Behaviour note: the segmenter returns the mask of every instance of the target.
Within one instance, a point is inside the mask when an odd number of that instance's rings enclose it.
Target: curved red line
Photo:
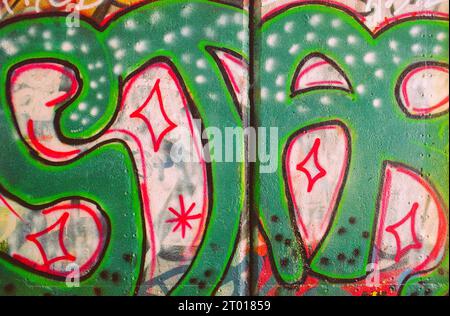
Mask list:
[[[299,88],[300,81],[303,76],[310,71],[318,67],[323,65],[330,64],[328,61],[322,60],[321,60],[307,67],[299,73],[299,74],[296,79],[295,84],[295,89],[298,90]]]
[[[225,69],[225,70],[228,75],[229,79],[231,82],[233,87],[238,95],[240,94],[240,89],[236,81],[232,71],[228,65],[223,61],[222,64]]]
[[[194,134],[194,130],[192,120],[188,106],[187,100],[183,92],[184,91],[181,86],[175,73],[174,73],[172,68],[165,64],[163,64],[163,68],[165,68],[172,79],[175,83],[182,99],[188,122],[189,127],[195,148],[198,157],[199,157],[202,169],[203,179],[203,188],[202,215],[197,233],[192,242],[191,247],[192,247],[196,244],[203,232],[202,228],[204,227],[206,219],[206,215],[208,206],[208,188],[207,177],[206,164],[204,160]]]
[[[206,215],[208,206],[208,197],[207,199],[208,192],[207,175],[205,162],[200,152],[199,146],[194,135],[194,130],[191,116],[188,107],[188,103],[182,87],[177,76],[169,65],[163,62],[158,62],[151,65],[134,75],[125,86],[124,91],[124,96],[121,103],[121,110],[124,109],[126,97],[131,89],[133,84],[139,79],[140,74],[150,69],[157,68],[165,69],[175,84],[180,93],[188,122],[190,132],[193,139],[196,152],[198,157],[199,157],[202,168],[203,180],[203,194],[202,209],[201,213],[202,215],[197,232],[191,244],[191,249],[197,242],[202,234],[206,219]],[[124,133],[132,137],[140,149],[141,160],[145,162],[144,152],[141,144],[139,138],[135,135],[125,130],[110,130]],[[153,227],[151,223],[152,238],[155,245]],[[145,163],[143,166],[144,177],[146,178],[145,167]],[[146,195],[143,199],[148,201],[149,199],[147,192]],[[147,217],[150,209],[145,210]],[[152,267],[153,271],[156,268]],[[156,252],[155,257],[156,259]]]
[[[387,213],[387,209],[392,183],[392,173],[391,168],[397,172],[407,175],[421,185],[431,197],[436,206],[438,215],[438,228],[436,240],[438,241],[424,261],[413,268],[413,272],[417,272],[421,270],[438,257],[441,250],[446,241],[447,230],[446,217],[442,205],[438,196],[434,189],[430,185],[429,183],[413,171],[405,167],[401,167],[393,166],[388,164],[386,168],[380,208],[381,212],[379,220],[376,242],[377,249],[381,249],[381,242],[385,228],[385,220]],[[374,263],[378,264],[378,255],[375,253]]]
[[[344,83],[340,81],[314,81],[316,82],[312,82],[305,84],[308,86],[313,86],[332,85],[343,85],[344,87]]]
[[[405,13],[391,18],[387,18],[377,26],[375,28],[371,33],[375,34],[381,31],[387,26],[392,23],[395,22],[408,18],[413,17],[438,17],[447,18],[448,20],[449,15],[446,13],[428,10],[423,10],[425,11],[418,11]]]
[[[437,209],[439,220],[438,230],[437,235],[437,242],[430,254],[425,260],[414,269],[415,272],[419,271],[426,266],[430,262],[438,257],[441,249],[445,244],[448,227],[446,217],[439,198],[435,190],[431,187],[429,183],[412,171],[406,168],[399,168],[399,172],[403,172],[411,177],[421,184],[430,195],[435,203]]]
[[[11,79],[11,83],[15,84],[18,79],[23,73],[27,71],[36,69],[53,70],[58,72],[68,77],[71,81],[71,86],[69,91],[58,97],[45,103],[46,107],[51,107],[56,105],[62,102],[68,98],[74,95],[78,89],[78,82],[76,76],[72,72],[67,70],[62,66],[54,64],[44,63],[33,63],[31,64],[25,65],[17,69],[14,73]]]
[[[336,125],[327,125],[307,130],[301,133],[292,140],[289,145],[286,157],[285,166],[286,164],[286,170],[288,170],[288,186],[294,208],[297,216],[296,216],[303,232],[306,243],[307,241],[314,249],[315,245],[309,239],[309,235],[306,226],[303,221],[299,206],[297,203],[293,189],[293,183],[290,170],[289,163],[291,159],[291,152],[294,145],[298,139],[308,133],[320,130],[335,130],[340,128]],[[329,207],[326,214],[324,218],[325,219],[330,219],[330,215],[333,211],[340,188],[342,184],[346,169],[348,168],[348,140],[346,136],[345,141],[345,150],[344,165],[341,172],[335,189],[330,202]],[[321,224],[321,230],[323,229],[323,225],[328,222],[325,220]],[[308,256],[309,255],[309,251],[308,247],[305,247],[305,250]]]
[[[80,268],[80,273],[90,269],[94,264],[99,257],[102,249],[102,245],[105,243],[105,239],[104,228],[96,212],[86,205],[80,204],[76,205],[72,204],[62,204],[64,205],[55,206],[45,210],[41,213],[46,214],[50,214],[50,213],[62,210],[68,210],[79,209],[89,214],[94,221],[96,227],[99,234],[99,242],[96,249],[90,258]]]
[[[244,68],[246,68],[247,65],[243,60],[236,57],[229,53],[225,52],[224,53],[225,58],[229,59],[230,60],[236,64]]]
[[[58,159],[65,158],[75,155],[77,155],[81,151],[78,149],[71,151],[56,151],[49,148],[40,143],[36,136],[34,132],[33,121],[31,118],[27,123],[27,133],[29,137],[31,143],[35,148],[37,151],[49,157]]]
[[[309,0],[299,0],[295,1],[291,1],[285,4],[279,6],[271,10],[262,16],[262,21],[265,22],[267,18],[271,16],[277,12],[282,10],[288,7],[296,4],[299,6],[307,4],[311,1]],[[323,1],[323,5],[332,4],[348,10],[350,11],[358,18],[363,22],[365,21],[365,17],[355,10],[355,9],[340,2],[331,0],[330,0]],[[313,4],[321,5],[320,3],[315,3]]]
[[[11,212],[18,218],[22,221],[24,221],[24,220],[11,206],[5,198],[1,195],[0,194],[0,199],[8,209]]]
[[[411,106],[408,94],[407,87],[408,82],[411,78],[413,76],[419,72],[427,69],[431,69],[447,73],[449,72],[448,69],[440,66],[421,66],[423,67],[418,67],[409,72],[402,82],[401,87],[401,91],[404,101],[406,109],[410,108],[414,111],[418,112],[422,112],[425,114],[430,113],[449,102],[449,96],[448,96],[439,102],[435,105],[424,108],[416,108]]]

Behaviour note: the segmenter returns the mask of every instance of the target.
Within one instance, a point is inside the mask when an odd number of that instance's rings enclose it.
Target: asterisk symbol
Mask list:
[[[180,213],[173,208],[169,206],[169,211],[177,217],[166,220],[167,223],[177,223],[172,231],[175,232],[181,227],[181,234],[182,238],[185,238],[186,231],[186,227],[193,229],[188,220],[193,220],[201,218],[202,214],[189,215],[192,211],[196,204],[193,202],[186,212],[183,196],[179,194]]]

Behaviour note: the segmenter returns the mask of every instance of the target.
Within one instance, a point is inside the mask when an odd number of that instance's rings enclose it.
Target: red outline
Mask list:
[[[342,75],[336,67],[336,66],[318,56],[314,56],[315,58],[322,59],[321,61],[318,61],[308,66],[299,73],[295,81],[295,83],[294,90],[299,91],[303,90],[300,86],[300,81],[304,75],[308,73],[316,68],[321,66],[324,65],[328,65],[332,67],[341,77]],[[344,83],[340,81],[316,81],[314,82],[308,82],[304,85],[311,87],[312,86],[317,86],[330,85],[330,86],[337,85],[341,85],[342,87],[340,88],[351,89],[349,88],[347,83]]]
[[[439,66],[420,66],[410,71],[402,81],[401,84],[401,92],[404,102],[405,108],[415,112],[409,112],[414,115],[420,114],[418,115],[425,115],[430,113],[437,109],[438,109],[444,105],[449,103],[449,95],[435,105],[424,108],[416,108],[411,106],[408,94],[407,87],[408,82],[411,78],[413,76],[419,72],[424,70],[431,69],[447,73],[447,75],[449,71],[447,68]],[[420,113],[413,113],[418,112]]]
[[[35,148],[37,151],[45,155],[45,156],[57,159],[67,158],[78,154],[82,151],[78,149],[75,149],[77,150],[62,152],[64,151],[56,151],[49,148],[40,143],[36,136],[34,132],[33,121],[32,119],[29,119],[27,123],[27,133],[29,137],[31,143]]]
[[[241,91],[238,84],[237,83],[234,75],[232,71],[226,62],[225,59],[227,59],[231,61],[241,67],[248,72],[248,68],[247,68],[245,63],[240,60],[232,55],[224,51],[222,51],[224,58],[220,58],[216,53],[217,56],[221,61],[224,68],[237,95],[240,95]]]
[[[84,274],[83,272],[89,271],[99,259],[103,247],[105,243],[105,235],[104,228],[96,212],[86,205],[80,204],[75,205],[73,204],[62,204],[43,210],[41,214],[46,215],[55,212],[69,210],[69,212],[65,212],[54,224],[42,231],[37,233],[28,235],[26,239],[36,244],[44,260],[44,264],[39,264],[18,254],[13,254],[12,257],[26,265],[39,271],[58,276],[66,276],[71,272],[62,272],[51,269],[50,265],[58,261],[65,260],[63,257],[58,257],[48,261],[45,252],[40,244],[36,239],[56,227],[57,224],[63,220],[64,227],[60,231],[60,246],[64,253],[68,253],[70,262],[77,259],[70,254],[69,255],[62,240],[65,224],[70,218],[70,210],[75,210],[75,209],[84,211],[93,219],[98,232],[99,240],[97,247],[92,255],[80,268],[80,274]],[[74,260],[70,260],[72,256]]]
[[[413,17],[439,17],[447,19],[449,18],[449,14],[436,11],[426,10],[422,11],[409,12],[390,18],[385,18],[385,20],[376,26],[372,32],[373,32],[374,35],[387,26],[395,22],[405,19]]]
[[[324,3],[318,3],[318,1],[311,3],[311,0],[299,0],[295,1],[291,1],[274,8],[263,15],[261,20],[264,22],[270,17],[272,17],[276,13],[285,9],[287,9],[291,7],[299,7],[297,6],[312,4],[329,6],[330,5],[338,6],[352,12],[355,16],[359,18],[360,21],[365,22],[366,18],[353,8],[344,4],[340,2],[331,0],[322,1],[320,1]]]
[[[282,11],[308,5],[318,5],[335,8],[348,14],[355,19],[367,29],[372,35],[376,35],[394,23],[416,17],[421,18],[426,17],[446,19],[447,21],[449,18],[449,14],[441,12],[428,10],[409,12],[390,18],[385,18],[383,22],[379,23],[373,30],[368,29],[365,23],[367,19],[359,12],[355,9],[340,2],[332,0],[313,1],[309,0],[298,0],[296,1],[291,1],[277,7],[264,14],[262,18],[262,23],[266,22],[270,19],[276,16]]]
[[[0,194],[0,201],[4,202],[3,203],[11,213],[15,215],[16,217],[22,221],[24,221],[24,220],[12,207],[4,197]]]
[[[339,124],[329,124],[313,128],[306,129],[290,141],[285,160],[285,167],[287,174],[287,179],[289,191],[295,212],[297,221],[300,225],[302,236],[307,244],[314,250],[318,246],[309,241],[308,231],[302,219],[302,215],[293,190],[293,181],[291,175],[291,171],[289,164],[291,157],[292,148],[299,138],[304,136],[312,132],[323,130],[335,130],[343,132],[344,135],[345,155],[336,188],[332,194],[328,209],[320,228],[323,232],[324,225],[329,225],[332,217],[331,217],[341,188],[343,184],[343,180],[347,171],[349,160],[348,161],[349,147],[349,140],[345,131]],[[308,247],[304,247],[307,255],[310,255]]]
[[[48,63],[30,63],[19,68],[15,70],[11,78],[11,86],[13,86],[21,75],[25,72],[30,70],[39,69],[43,69],[48,70],[48,69],[56,71],[68,77],[71,81],[71,86],[69,91],[58,97],[45,103],[45,106],[52,107],[62,102],[76,94],[76,93],[79,88],[78,82],[76,77],[71,71],[67,70],[64,66],[56,64]]]
[[[194,146],[202,168],[203,182],[203,204],[200,224],[196,234],[191,244],[192,249],[204,232],[203,228],[205,224],[207,208],[208,208],[208,188],[206,168],[205,162],[200,152],[199,146],[194,135],[193,125],[185,93],[181,85],[177,76],[171,66],[165,62],[158,62],[145,66],[143,66],[137,71],[131,74],[124,87],[124,92],[120,107],[121,112],[124,109],[127,96],[134,84],[140,77],[141,74],[155,68],[164,69],[175,84],[183,103],[191,135],[194,141]],[[150,230],[150,238],[149,242],[154,246],[151,247],[152,255],[152,260],[150,274],[150,279],[152,279],[156,268],[156,243],[153,223],[151,214],[150,199],[149,199],[146,181],[147,181],[147,175],[145,161],[146,161],[142,144],[138,136],[129,131],[122,129],[111,129],[104,134],[116,132],[126,134],[132,138],[139,148],[142,163],[141,166],[145,180],[140,186],[143,199],[147,233]]]
[[[375,245],[377,249],[381,249],[381,245],[387,212],[387,208],[389,199],[392,182],[392,170],[406,175],[410,177],[421,185],[422,187],[431,197],[436,206],[438,219],[438,228],[436,240],[436,244],[424,261],[413,268],[413,272],[417,272],[423,270],[430,262],[438,257],[446,241],[447,230],[448,230],[446,217],[443,208],[440,198],[436,192],[429,183],[413,170],[410,169],[406,166],[390,162],[388,162],[385,168],[385,177],[382,189],[382,194],[380,208],[381,214],[380,214]],[[379,258],[376,252],[374,261],[377,265]]]
[[[402,257],[411,249],[418,249],[422,248],[422,243],[417,239],[417,235],[415,227],[415,223],[416,215],[419,204],[415,201],[411,209],[405,217],[395,224],[391,225],[384,230],[394,235],[396,242],[397,252],[395,258],[395,262],[399,262]],[[396,229],[404,224],[409,218],[411,221],[411,233],[413,240],[414,244],[409,244],[403,248],[400,247],[402,246],[401,239]]]

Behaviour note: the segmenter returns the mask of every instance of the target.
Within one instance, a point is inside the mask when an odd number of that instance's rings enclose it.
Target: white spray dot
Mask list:
[[[284,85],[285,83],[285,76],[283,75],[278,75],[276,79],[276,85],[280,87]]]
[[[398,56],[394,56],[393,59],[392,59],[395,64],[399,64],[401,60]]]
[[[390,49],[396,51],[398,48],[398,42],[394,40],[391,40],[389,43],[389,45]]]
[[[217,94],[213,93],[208,93],[208,96],[211,100],[216,101],[218,100],[218,98]]]
[[[113,69],[114,74],[119,75],[121,74],[123,70],[123,66],[120,64],[116,64]]]
[[[113,38],[108,41],[108,45],[113,49],[118,49],[120,45],[120,42],[118,38]]]
[[[189,26],[185,26],[181,28],[180,32],[183,37],[188,37],[192,35],[192,30]]]
[[[136,43],[134,47],[134,48],[137,53],[141,53],[147,50],[147,42],[142,40],[141,40],[137,42]]]
[[[333,19],[331,23],[331,24],[333,28],[337,28],[341,26],[342,25],[342,21],[339,19]]]
[[[173,43],[173,42],[175,39],[175,34],[172,32],[165,34],[163,39],[166,44],[168,44]]]
[[[45,42],[44,44],[44,48],[47,50],[52,50],[53,48],[52,44],[49,42]]]
[[[316,26],[320,24],[322,20],[322,17],[323,16],[315,14],[317,15],[314,15],[310,18],[309,23],[310,25],[315,27]]]
[[[209,38],[214,38],[216,35],[216,33],[213,28],[209,27],[207,27],[204,29],[205,35]]]
[[[48,40],[48,39],[52,38],[50,37],[52,36],[50,31],[44,31],[42,34],[42,36],[43,38]]]
[[[331,99],[327,96],[323,96],[320,98],[320,102],[324,105],[330,105],[331,103]]]
[[[222,26],[224,26],[228,24],[228,21],[229,19],[227,15],[221,15],[216,22],[217,22],[217,25]]]
[[[309,111],[310,110],[306,107],[301,105],[297,107],[297,111],[300,113],[305,113]]]
[[[78,114],[74,113],[73,112],[70,116],[70,120],[75,121],[79,119],[79,118]]]
[[[382,102],[381,101],[381,100],[377,98],[373,100],[373,106],[377,108],[378,108],[380,107]]]
[[[293,30],[294,26],[294,22],[290,21],[288,22],[286,22],[284,26],[284,31],[288,33],[291,33]]]
[[[192,4],[189,4],[185,6],[181,11],[181,16],[187,18],[185,17],[189,17],[192,13],[194,9]]]
[[[289,52],[289,54],[293,55],[297,53],[299,51],[300,47],[300,45],[298,44],[294,44],[290,47]]]
[[[35,36],[37,31],[35,27],[30,27],[28,30],[28,34],[33,37]]]
[[[125,51],[124,49],[119,49],[121,50],[117,50],[114,55],[115,58],[119,60],[123,58],[124,57],[126,52]]]
[[[132,19],[128,19],[125,23],[125,28],[128,30],[132,30],[136,29],[137,26],[135,21]]]
[[[189,64],[191,61],[191,55],[189,54],[184,53],[186,54],[182,54],[181,58],[184,63]]]
[[[69,42],[66,41],[62,43],[61,48],[64,52],[68,52],[73,50],[73,45]]]
[[[376,54],[374,52],[370,52],[366,54],[365,54],[363,59],[366,64],[374,64],[376,61]]]
[[[89,51],[89,49],[87,45],[86,44],[82,44],[80,47],[81,52],[84,52],[82,53],[87,54]]]
[[[241,41],[244,41],[246,38],[246,32],[244,30],[240,30],[242,31],[237,32],[237,39]]]
[[[268,98],[269,92],[269,91],[266,87],[262,87],[261,89],[261,93],[260,94],[262,99],[264,99],[264,100]]]
[[[70,36],[74,36],[76,33],[76,29],[72,27],[69,27],[67,31],[67,35]]]
[[[442,41],[446,39],[447,35],[445,34],[447,33],[441,32],[439,33],[438,33],[436,37],[438,41]]]
[[[417,43],[411,46],[411,50],[412,52],[417,54],[418,53],[422,50],[422,46],[419,44]]]
[[[356,90],[359,94],[363,94],[365,91],[365,86],[361,84],[362,85],[358,85],[356,88]]]
[[[160,12],[157,11],[153,12],[150,16],[150,23],[154,25],[158,23],[162,18],[162,14]]]
[[[352,65],[354,63],[355,59],[356,58],[352,55],[348,55],[346,56],[345,57],[345,62],[350,65]]]
[[[96,116],[98,115],[99,111],[97,107],[93,107],[90,111],[90,115],[92,116]]]
[[[433,54],[437,55],[438,54],[439,54],[443,51],[442,46],[437,45],[435,46],[434,46],[432,50]]]
[[[269,47],[273,47],[277,46],[278,42],[278,34],[270,34],[267,38],[266,43],[267,41],[267,45],[271,46]]]
[[[306,40],[310,42],[314,40],[316,37],[315,33],[309,32],[306,34]]]
[[[206,82],[206,78],[202,75],[198,75],[197,77],[196,75],[195,81],[200,84],[202,84]]]
[[[384,77],[384,71],[381,69],[377,69],[374,74],[375,74],[376,77],[381,79],[382,78]]]
[[[245,24],[243,17],[240,13],[235,13],[233,17],[233,19],[234,23],[238,25]]]
[[[86,110],[88,106],[85,102],[81,102],[78,106],[78,108],[80,111],[84,111]]]
[[[272,58],[268,58],[265,63],[265,71],[268,72],[272,72],[274,70],[275,66],[275,60]]]
[[[279,102],[283,102],[285,99],[285,93],[281,91],[280,91],[276,93],[276,100]]]
[[[417,37],[420,33],[422,29],[420,29],[422,28],[418,26],[414,26],[410,29],[409,34],[413,37]]]
[[[349,35],[347,38],[347,42],[350,44],[355,44],[357,42],[357,38],[353,35]]]
[[[200,59],[196,61],[196,66],[201,69],[205,69],[206,67],[206,63],[205,59]]]
[[[333,47],[337,46],[338,42],[338,39],[334,37],[330,37],[327,41],[327,45],[331,47]]]

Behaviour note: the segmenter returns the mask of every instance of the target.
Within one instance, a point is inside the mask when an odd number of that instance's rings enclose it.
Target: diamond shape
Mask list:
[[[135,111],[129,116],[132,118],[138,118],[143,120],[147,127],[150,133],[155,153],[159,150],[162,141],[167,133],[168,133],[178,126],[170,120],[166,113],[164,109],[164,105],[160,87],[160,78],[156,82],[149,95],[142,105]],[[165,126],[161,126],[162,121],[167,124]],[[147,112],[145,115],[144,111]],[[156,95],[156,99],[154,98]]]
[[[320,165],[318,158],[318,150],[320,146],[320,139],[318,138],[314,140],[314,144],[307,156],[296,166],[296,169],[304,173],[308,180],[308,185],[307,192],[311,192],[316,182],[327,174],[326,170]]]

